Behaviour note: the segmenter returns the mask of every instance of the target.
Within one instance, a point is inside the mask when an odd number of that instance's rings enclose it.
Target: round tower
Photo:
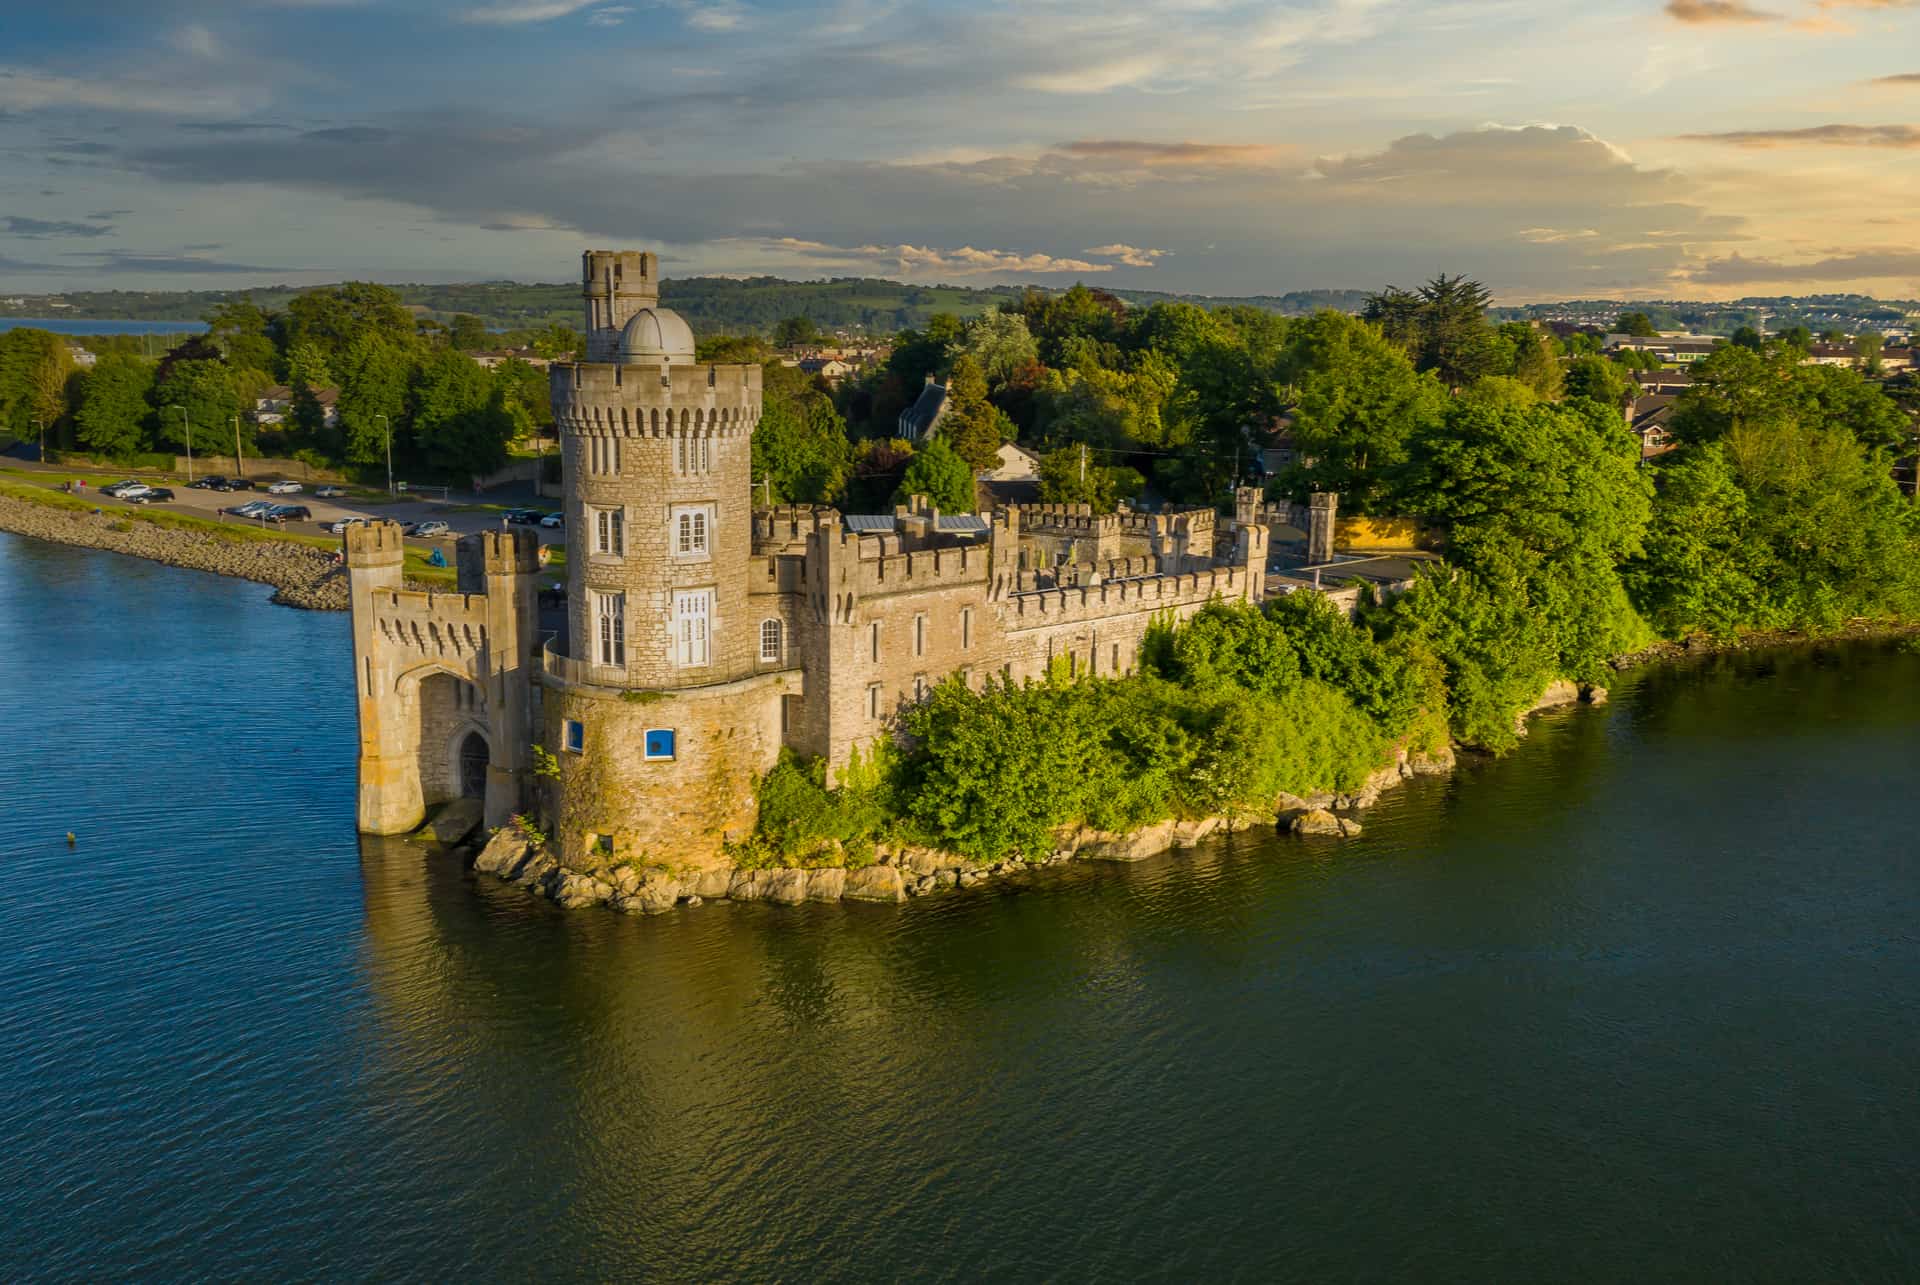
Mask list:
[[[752,536],[750,440],[761,411],[761,369],[754,365],[695,365],[693,334],[682,318],[657,304],[657,259],[652,254],[589,252],[583,289],[593,327],[586,361],[551,368],[552,407],[562,440],[567,491],[570,656],[594,683],[622,687],[695,687],[728,681],[754,672],[759,622],[748,618],[747,587]],[[618,328],[597,324],[604,318],[619,318]]]

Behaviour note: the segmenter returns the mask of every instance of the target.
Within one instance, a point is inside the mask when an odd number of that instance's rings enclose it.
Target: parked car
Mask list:
[[[134,479],[126,479],[100,488],[100,493],[106,495],[118,498],[124,492],[145,485]]]
[[[406,534],[422,538],[431,538],[444,536],[450,534],[450,527],[448,523],[438,520],[431,520],[415,524],[407,530]]]
[[[148,493],[153,489],[142,482],[120,486],[112,493],[117,498],[131,502]]]
[[[227,479],[218,475],[205,477],[189,483],[191,489],[213,490],[218,491],[227,489]]]
[[[265,515],[266,519],[278,523],[311,520],[312,516],[310,508],[302,505],[274,505]]]
[[[147,504],[159,502],[171,502],[176,498],[173,489],[162,487],[149,487],[139,491],[126,493],[123,498],[134,504]]]
[[[251,479],[241,477],[227,479],[227,489],[234,491],[249,491],[255,489],[255,484]]]
[[[325,524],[327,530],[332,534],[341,534],[351,527],[367,524],[368,518],[356,516],[341,518]]]
[[[544,528],[563,528],[565,524],[564,513],[554,512],[546,515],[540,520],[539,525]]]
[[[294,494],[302,491],[302,484],[292,480],[281,480],[271,483],[266,489],[269,494]]]
[[[347,492],[345,488],[337,485],[328,484],[317,488],[314,493],[317,498],[338,498],[346,496]]]
[[[229,507],[221,511],[227,514],[248,519],[252,519],[260,516],[276,506],[266,501],[260,501],[256,500]]]
[[[515,525],[534,525],[540,522],[545,515],[543,511],[530,508],[515,508],[504,511],[502,516],[507,523]]]

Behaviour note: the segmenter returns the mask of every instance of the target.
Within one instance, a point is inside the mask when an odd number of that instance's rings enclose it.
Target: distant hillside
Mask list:
[[[998,304],[1017,300],[1027,287],[918,286],[877,279],[851,278],[806,282],[769,277],[739,278],[697,277],[665,281],[662,301],[678,310],[700,334],[767,332],[784,317],[804,315],[823,328],[888,333],[922,325],[938,311],[973,315]],[[441,285],[413,284],[392,286],[404,301],[422,314],[444,321],[461,312],[479,316],[492,328],[506,330],[559,322],[578,328],[584,321],[576,283],[483,282]],[[246,294],[264,308],[276,309],[307,287],[278,285],[241,291],[100,291],[0,299],[0,315],[130,320],[194,320],[234,293]],[[1294,315],[1327,307],[1356,311],[1366,296],[1362,291],[1310,291],[1271,296],[1224,298],[1117,289],[1117,296],[1140,306],[1178,300],[1207,306],[1246,305]]]
[[[918,286],[867,277],[800,282],[765,276],[741,279],[710,277],[668,279],[663,286],[663,301],[682,314],[699,334],[767,332],[782,318],[803,315],[825,329],[885,334],[923,325],[937,311],[970,315],[1019,298],[1027,286]],[[1740,325],[1764,325],[1771,331],[1802,323],[1812,328],[1887,326],[1920,309],[1913,301],[1881,301],[1857,294],[1743,299],[1727,302],[1581,300],[1492,309],[1495,319],[1562,320],[1603,327],[1622,311],[1647,311],[1659,326],[1729,334]],[[406,284],[391,287],[416,311],[444,322],[461,312],[478,315],[493,329],[510,330],[559,322],[577,328],[584,324],[577,283]],[[0,285],[0,316],[132,320],[184,320],[200,318],[214,305],[235,294],[249,294],[261,307],[276,309],[307,287],[278,285],[242,291],[108,291],[10,297]],[[1287,315],[1304,315],[1323,308],[1359,312],[1369,292],[1357,290],[1317,290],[1233,297],[1118,289],[1111,292],[1135,306],[1177,301],[1209,306],[1246,305]]]

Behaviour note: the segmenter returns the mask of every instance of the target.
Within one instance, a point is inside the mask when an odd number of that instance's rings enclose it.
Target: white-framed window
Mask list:
[[[777,663],[782,657],[783,627],[779,619],[766,619],[761,622],[759,636],[759,658],[762,663]]]
[[[624,593],[597,593],[596,598],[596,613],[597,660],[602,665],[625,666]]]
[[[702,436],[690,436],[684,434],[676,438],[675,466],[680,475],[701,475],[710,471],[711,454],[709,438]]]
[[[961,609],[960,616],[960,630],[961,640],[960,645],[963,650],[970,649],[972,640],[973,609],[969,607]]]
[[[672,644],[675,666],[683,668],[701,667],[709,664],[712,605],[712,589],[675,591],[673,598]]]
[[[563,747],[567,752],[579,754],[584,752],[584,723],[578,720],[565,720],[563,732]]]
[[[699,560],[711,556],[711,509],[706,506],[681,506],[670,510],[670,537],[673,556],[678,559]]]
[[[594,510],[594,551],[602,555],[624,556],[623,510],[619,508],[602,508]]]
[[[677,757],[677,732],[673,729],[654,728],[645,730],[643,737],[643,759],[647,761],[670,761]]]
[[[924,656],[926,641],[926,627],[927,619],[925,613],[915,614],[913,625],[914,631],[914,656],[919,657]]]

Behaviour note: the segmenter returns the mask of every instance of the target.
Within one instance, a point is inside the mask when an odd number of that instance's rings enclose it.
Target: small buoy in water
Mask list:
[[[75,834],[69,830],[66,835],[66,841],[69,847],[76,847],[77,840]]]

